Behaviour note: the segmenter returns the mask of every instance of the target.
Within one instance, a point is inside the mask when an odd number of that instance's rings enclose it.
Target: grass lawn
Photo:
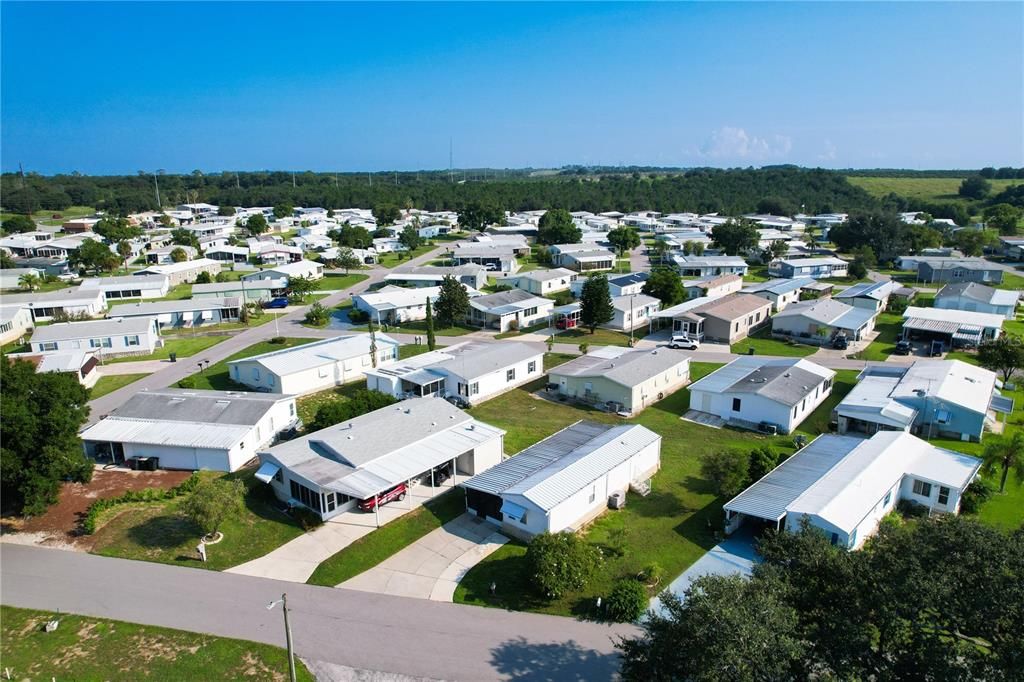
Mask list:
[[[0,347],[0,353],[6,354],[13,353],[26,353],[31,351],[31,344],[28,342],[22,343],[18,341],[13,341]],[[30,335],[26,335],[27,338]]]
[[[994,288],[1012,290],[1024,290],[1024,275],[1018,275],[1005,272],[1004,271],[1002,283],[993,286]]]
[[[424,344],[407,344],[399,347],[399,359],[405,359],[428,352],[430,350],[428,346]]]
[[[507,430],[505,451],[513,454],[581,418],[607,423],[640,423],[663,436],[661,470],[653,477],[651,494],[646,497],[631,495],[626,509],[601,515],[584,533],[588,541],[605,548],[606,560],[598,575],[585,590],[550,602],[538,599],[527,583],[523,544],[508,543],[468,572],[456,590],[455,602],[565,615],[586,616],[598,595],[607,595],[616,579],[634,575],[654,561],[663,568],[668,579],[674,578],[715,544],[714,534],[708,529],[720,527],[722,499],[717,499],[708,482],[700,478],[701,457],[709,452],[734,448],[746,450],[768,443],[789,454],[794,450],[790,437],[771,437],[745,431],[708,428],[679,419],[689,406],[689,389],[682,389],[628,421],[602,412],[534,399],[527,389],[538,389],[542,382],[503,394],[473,409],[474,418]],[[720,366],[712,363],[691,363],[692,380],[697,380]],[[616,550],[610,549],[611,538],[622,528],[622,546]],[[498,587],[493,598],[488,589],[492,579]],[[827,423],[827,414],[811,423]],[[831,410],[831,406],[822,406],[819,411]]]
[[[221,528],[225,538],[219,543],[208,546],[208,562],[200,562],[195,550],[202,533],[194,523],[178,512],[186,497],[165,501],[115,506],[101,519],[102,524],[97,533],[93,554],[213,570],[222,570],[259,557],[302,534],[302,530],[291,518],[281,511],[268,486],[255,479],[255,466],[229,474],[203,472],[203,476],[242,480],[246,486],[245,508],[241,516],[225,521]]]
[[[933,200],[949,200],[958,199],[958,190],[963,178],[935,177],[868,177],[848,176],[847,180],[855,186],[860,187],[876,197],[883,197],[892,192],[909,199]],[[997,194],[1010,185],[1020,184],[1024,181],[1017,179],[991,179],[992,187],[992,194]]]
[[[855,355],[857,359],[869,361],[884,361],[895,352],[895,346],[901,335],[903,318],[900,314],[883,312],[879,314],[876,321],[875,328],[879,333],[875,340],[870,343],[866,348]]]
[[[169,289],[168,294],[159,300],[179,300],[190,299],[192,296],[192,284],[182,283]]]
[[[274,646],[159,627],[63,613],[59,614],[2,606],[0,610],[4,655],[3,665],[15,679],[110,680],[136,680],[143,678],[162,680],[288,680],[287,651]],[[296,659],[297,679],[310,682],[314,679],[300,659]],[[61,621],[56,631],[46,634],[42,626],[55,617]]]
[[[768,265],[755,265],[753,266],[749,266],[747,274],[743,276],[744,283],[751,283],[768,281],[772,278],[768,274]]]
[[[859,370],[836,370],[832,392],[826,401],[815,410],[810,416],[805,419],[797,429],[797,432],[812,438],[818,435],[829,432],[829,426],[832,411],[845,396],[852,390],[856,383]]]
[[[427,502],[420,508],[389,523],[361,538],[321,563],[307,581],[310,585],[335,586],[375,566],[407,546],[448,522],[453,520],[465,512],[465,500],[462,491],[453,489]]]
[[[588,343],[591,347],[611,345],[618,346],[629,346],[630,337],[628,333],[609,329],[597,328],[592,335],[586,328],[574,328],[555,334],[555,343]],[[642,328],[634,331],[633,338],[637,340],[644,338],[648,332],[647,328]]]
[[[296,404],[297,414],[304,424],[311,423],[320,407],[325,404],[338,401],[347,401],[354,391],[367,388],[365,380],[359,380],[302,396],[296,398]]]
[[[756,355],[766,355],[792,357],[805,357],[818,351],[818,346],[805,345],[772,338],[769,329],[764,329],[745,339],[732,344],[730,349],[732,353],[747,354],[749,348],[754,347]]]
[[[548,322],[543,322],[538,324],[518,330],[501,333],[496,335],[494,339],[503,339],[510,338],[542,331],[548,328]]]
[[[415,258],[434,250],[437,246],[433,244],[423,244],[410,252],[391,252],[382,254],[378,258],[378,265],[385,268],[391,268],[406,263]]]
[[[176,353],[179,359],[190,357],[206,350],[230,338],[226,335],[215,335],[211,336],[174,336],[164,339],[164,346],[155,350],[152,354],[141,356],[129,356],[105,359],[103,363],[112,363],[131,362],[168,359],[171,352]]]
[[[405,322],[399,326],[388,325],[384,333],[426,334],[426,323],[422,320],[417,321]],[[478,328],[459,324],[449,327],[442,328],[435,326],[434,334],[438,336],[460,336],[481,330]]]
[[[285,338],[285,342],[281,344],[274,344],[267,341],[257,343],[211,366],[204,371],[196,373],[190,376],[195,382],[195,388],[200,389],[227,390],[250,390],[249,387],[236,383],[229,378],[228,369],[228,362],[235,360],[317,341],[319,339],[299,338]]]
[[[30,292],[27,290],[19,288],[5,289],[2,293],[10,295],[32,293],[45,293],[60,290],[71,287],[72,283],[62,280],[58,280],[50,282],[41,282]]]
[[[276,318],[287,314],[282,312],[272,312],[262,311],[258,317],[251,317],[248,324],[240,322],[223,323],[211,325],[204,325],[199,329],[204,332],[243,330],[249,328],[259,326],[271,322]],[[185,335],[192,334],[194,330],[187,328],[180,328],[178,329],[164,329],[160,332],[165,338],[169,336]]]
[[[325,291],[346,289],[368,278],[368,275],[352,273],[347,275],[326,273],[324,277],[316,282],[318,291]]]
[[[95,399],[119,389],[149,375],[145,373],[139,373],[135,374],[129,374],[101,376],[91,390],[90,395],[90,399]]]

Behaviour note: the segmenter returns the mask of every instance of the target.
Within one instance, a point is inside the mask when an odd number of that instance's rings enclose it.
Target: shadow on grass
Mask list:
[[[711,482],[706,479],[701,478],[697,476],[687,476],[683,484],[687,490],[700,495],[709,495],[716,496],[717,492]]]
[[[675,526],[674,531],[694,544],[706,550],[713,548],[722,538],[722,508],[719,503],[715,502],[689,516],[686,520]]]
[[[199,528],[190,520],[169,508],[162,514],[151,518],[137,525],[130,527],[127,531],[128,538],[136,545],[141,548],[166,550],[179,547],[188,542],[193,541],[202,534]]]
[[[632,495],[629,501],[634,513],[639,516],[649,518],[655,518],[681,515],[695,511],[683,504],[677,495],[669,492],[654,490],[645,497],[637,495]]]
[[[580,647],[574,640],[558,643],[541,643],[529,641],[523,636],[502,643],[491,650],[491,662],[499,676],[520,680],[549,680],[572,681],[615,679],[620,661],[618,653],[605,654]]]
[[[469,571],[460,583],[460,588],[465,591],[464,601],[468,603],[497,608],[519,611],[540,609],[548,603],[535,594],[529,579],[529,569],[525,555],[525,546],[517,541],[511,541],[505,546],[519,550],[513,554],[495,559],[485,560]],[[491,595],[490,588],[492,581],[495,585],[495,593]]]

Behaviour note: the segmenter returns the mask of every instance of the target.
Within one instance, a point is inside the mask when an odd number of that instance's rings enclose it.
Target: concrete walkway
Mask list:
[[[230,573],[301,583],[305,583],[321,563],[357,540],[367,535],[377,528],[377,514],[353,510],[338,515],[314,530],[306,533],[258,558],[225,570]],[[418,508],[431,498],[450,489],[453,485],[449,482],[434,489],[434,496],[429,486],[418,485],[411,489],[405,500],[392,502],[379,508],[379,521],[382,526]]]
[[[495,530],[494,526],[469,514],[465,514],[431,532],[387,559],[380,564],[341,584],[337,587],[396,596],[451,602],[457,585],[467,571],[507,542],[508,538]]]

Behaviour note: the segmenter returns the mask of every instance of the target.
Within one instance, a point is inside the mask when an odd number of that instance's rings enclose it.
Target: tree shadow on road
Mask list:
[[[492,649],[491,662],[497,672],[503,676],[519,680],[536,680],[583,681],[613,679],[619,669],[619,655],[615,653],[602,653],[581,647],[573,640],[561,643],[546,643],[531,642],[522,636],[507,641]]]

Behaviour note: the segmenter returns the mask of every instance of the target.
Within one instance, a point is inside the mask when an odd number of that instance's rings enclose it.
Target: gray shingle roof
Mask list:
[[[627,387],[631,387],[641,384],[649,379],[682,363],[688,363],[689,357],[681,351],[665,348],[659,348],[654,350],[641,350],[627,351],[615,358],[600,357],[596,355],[585,355],[558,366],[549,372],[550,376],[596,377],[600,376]]]

